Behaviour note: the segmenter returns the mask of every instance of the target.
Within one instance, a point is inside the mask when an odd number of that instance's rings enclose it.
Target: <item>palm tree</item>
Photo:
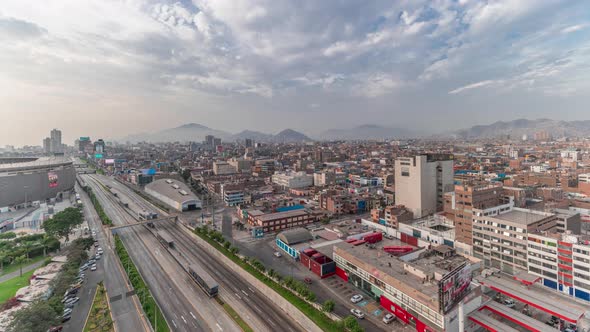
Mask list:
[[[34,246],[32,242],[28,241],[23,243],[23,247],[25,250],[26,254],[26,258],[29,259],[29,254],[31,250]]]
[[[28,259],[25,255],[20,255],[22,256],[19,256],[14,260],[15,264],[19,264],[20,272],[20,277],[22,277],[22,264],[29,260]]]
[[[8,256],[7,252],[5,251],[0,251],[0,271],[3,271],[3,266],[4,262]]]

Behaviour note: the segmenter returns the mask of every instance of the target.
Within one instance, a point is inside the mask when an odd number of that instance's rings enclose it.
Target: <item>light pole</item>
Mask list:
[[[27,189],[30,187],[26,186],[23,186],[24,193],[25,197],[25,201],[24,206],[26,209],[27,205]]]

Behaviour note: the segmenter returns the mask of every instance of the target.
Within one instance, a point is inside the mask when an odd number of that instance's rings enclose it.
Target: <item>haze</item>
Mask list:
[[[325,129],[373,123],[437,132],[517,118],[589,119],[587,108],[589,97],[590,8],[587,1],[398,1],[280,1],[276,0],[112,1],[101,0],[44,1],[4,0],[0,6],[0,139],[0,144],[41,144],[40,138],[53,127],[61,128],[68,145],[78,136],[117,138],[132,133],[156,130],[193,122],[232,132],[249,129],[275,133],[286,128],[294,128],[310,135]]]

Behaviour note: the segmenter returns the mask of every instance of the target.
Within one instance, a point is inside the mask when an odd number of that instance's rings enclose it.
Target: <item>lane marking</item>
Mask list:
[[[175,322],[173,321],[175,320],[171,320],[175,328],[177,328],[177,326]]]
[[[235,293],[236,297],[241,300],[242,298],[237,294],[239,293]]]
[[[243,290],[240,291],[246,296],[248,296],[248,294]]]
[[[221,330],[219,331],[223,331],[222,327],[217,323],[216,322],[216,326]]]
[[[181,319],[183,320],[185,324],[188,324],[184,317],[181,315]]]
[[[193,319],[197,320],[196,316],[191,312],[189,312],[190,314],[193,318]]]

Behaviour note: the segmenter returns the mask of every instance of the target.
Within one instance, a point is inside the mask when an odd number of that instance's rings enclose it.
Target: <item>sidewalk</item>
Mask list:
[[[41,261],[31,264],[22,268],[22,270],[23,274],[32,270],[34,270],[44,265],[44,260],[41,260]],[[11,279],[19,276],[20,274],[20,268],[19,270],[12,272],[0,277],[0,283]]]

